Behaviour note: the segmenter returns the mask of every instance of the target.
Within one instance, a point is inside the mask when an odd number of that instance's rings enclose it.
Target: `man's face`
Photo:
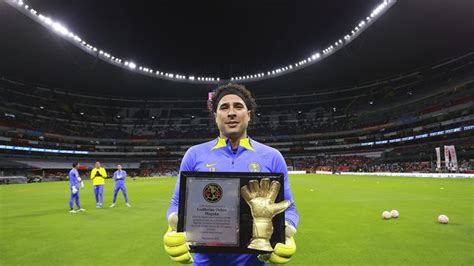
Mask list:
[[[117,168],[118,170],[122,170],[122,166],[120,165],[118,165]]]
[[[238,138],[246,136],[246,132],[250,118],[250,112],[247,108],[245,103],[242,98],[238,96],[233,94],[229,94],[221,98],[218,104],[217,108],[216,113],[214,113],[216,123],[219,129],[220,133],[222,137],[233,138]]]
[[[96,168],[100,168],[101,166],[100,162],[96,162],[95,165]]]

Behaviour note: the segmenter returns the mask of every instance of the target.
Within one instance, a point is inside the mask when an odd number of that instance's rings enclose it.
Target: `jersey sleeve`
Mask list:
[[[195,169],[195,154],[192,147],[188,149],[183,158],[181,163],[179,172],[172,197],[167,212],[167,217],[168,219],[169,215],[175,212],[177,213],[178,212],[179,200],[180,180],[180,176],[181,172],[186,171],[194,171]]]
[[[273,167],[274,171],[278,173],[283,173],[284,177],[284,199],[290,201],[290,206],[285,212],[285,220],[297,229],[299,222],[299,215],[295,205],[290,186],[287,167],[286,163],[282,155],[278,150],[277,154],[274,159],[274,163]]]

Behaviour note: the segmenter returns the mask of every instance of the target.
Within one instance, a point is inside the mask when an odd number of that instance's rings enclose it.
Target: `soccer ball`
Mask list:
[[[391,217],[394,218],[398,218],[399,216],[399,212],[397,210],[393,210],[389,213],[391,213]]]
[[[438,218],[438,222],[442,224],[448,224],[449,220],[448,216],[447,216],[443,214],[441,215],[439,215]]]
[[[385,219],[390,219],[392,215],[391,216],[391,212],[387,211],[384,211],[382,214],[382,218]]]

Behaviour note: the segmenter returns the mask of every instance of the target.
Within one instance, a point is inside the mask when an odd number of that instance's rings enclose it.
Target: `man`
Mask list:
[[[113,179],[115,180],[116,184],[114,190],[113,202],[111,206],[109,207],[111,208],[115,207],[116,200],[119,190],[122,190],[123,195],[127,207],[131,207],[131,206],[128,202],[127,192],[125,186],[126,171],[122,170],[122,166],[121,165],[117,165],[117,171],[114,172]]]
[[[95,166],[91,171],[90,175],[90,179],[92,180],[96,202],[96,208],[102,208],[103,202],[103,194],[105,182],[105,179],[107,175],[106,171],[101,165],[99,161],[95,162]]]
[[[69,213],[76,213],[76,212],[73,207],[75,202],[77,208],[77,212],[82,212],[86,210],[82,208],[81,208],[80,204],[79,195],[79,183],[81,183],[81,187],[85,187],[80,177],[78,172],[79,164],[77,161],[72,164],[73,168],[69,171],[68,177],[69,175],[70,187],[70,199],[69,203],[70,209]]]
[[[278,243],[270,256],[258,256],[254,254],[220,254],[216,253],[202,254],[195,254],[194,260],[188,250],[185,233],[177,233],[176,230],[180,183],[178,178],[167,214],[169,225],[168,230],[164,237],[165,250],[173,261],[184,263],[193,263],[197,265],[264,265],[264,263],[287,263],[296,250],[296,246],[293,238],[299,221],[299,217],[292,197],[288,178],[287,167],[282,155],[275,149],[250,139],[247,135],[247,127],[252,115],[255,111],[256,107],[255,101],[248,90],[243,86],[235,84],[229,84],[219,88],[213,96],[211,101],[212,113],[220,133],[219,137],[212,141],[191,147],[185,154],[181,164],[180,171],[210,171],[233,172],[261,172],[284,173],[284,198],[289,201],[289,208],[285,210],[286,228],[286,243]]]

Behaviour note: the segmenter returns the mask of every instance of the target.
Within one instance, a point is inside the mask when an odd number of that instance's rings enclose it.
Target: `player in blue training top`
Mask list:
[[[79,193],[79,185],[84,188],[84,185],[81,178],[80,177],[78,172],[79,164],[77,161],[72,164],[73,168],[69,171],[70,193],[70,199],[69,203],[70,209],[70,213],[76,213],[76,212],[73,207],[75,202],[78,212],[82,212],[87,210],[81,208],[80,204]]]
[[[114,190],[113,202],[111,206],[109,207],[111,208],[115,207],[116,199],[119,191],[122,190],[123,195],[127,207],[131,207],[131,206],[128,201],[127,191],[126,190],[125,183],[125,179],[127,174],[125,170],[122,170],[122,166],[121,165],[117,165],[117,171],[114,172],[113,178],[116,182]]]
[[[289,183],[286,162],[279,151],[256,141],[247,136],[247,128],[252,116],[256,109],[256,104],[251,94],[244,86],[236,84],[228,84],[217,89],[211,100],[212,110],[220,135],[214,140],[189,148],[181,162],[180,171],[208,171],[231,172],[268,172],[284,174],[284,198],[290,202],[290,207],[285,211],[286,227],[286,243],[278,243],[271,254],[266,256],[251,254],[235,254],[219,253],[195,254],[193,259],[187,246],[185,233],[176,232],[180,182],[178,178],[172,199],[167,212],[169,227],[164,237],[165,250],[173,261],[184,263],[194,263],[194,265],[265,265],[265,263],[286,263],[296,251],[296,247],[293,237],[299,222],[299,216],[294,203]]]

